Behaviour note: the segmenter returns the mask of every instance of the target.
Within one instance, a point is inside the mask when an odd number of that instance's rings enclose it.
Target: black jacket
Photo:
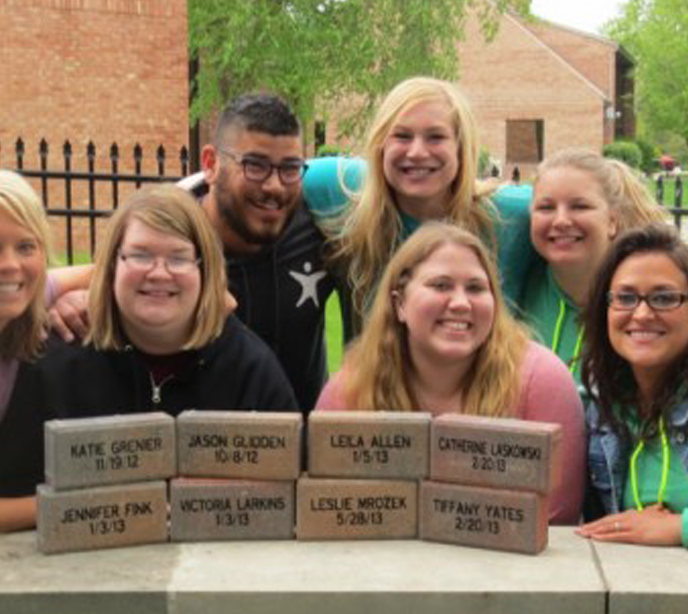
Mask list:
[[[327,377],[327,364],[324,337],[326,301],[335,287],[335,279],[325,270],[323,259],[324,237],[304,205],[299,205],[277,241],[254,254],[240,257],[225,250],[226,268],[229,288],[238,301],[237,316],[252,330],[261,337],[276,354],[293,387],[301,407],[307,411],[313,408]],[[180,184],[200,200],[209,191],[201,172],[183,180]]]
[[[298,405],[289,382],[270,349],[235,317],[231,315],[221,336],[203,349],[191,352],[188,365],[184,371],[166,381],[160,388],[160,400],[155,402],[151,376],[141,355],[133,346],[121,351],[97,351],[91,346],[84,347],[67,344],[52,338],[47,354],[35,364],[21,364],[5,417],[0,424],[0,496],[18,496],[34,494],[36,485],[42,482],[44,473],[43,422],[51,418],[65,418],[162,411],[174,416],[187,409],[297,411]]]
[[[184,371],[168,379],[160,386],[157,399],[151,375],[139,351],[130,345],[124,351],[98,351],[91,346],[78,347],[57,343],[38,364],[44,398],[42,402],[48,413],[60,417],[81,417],[153,411],[163,411],[174,416],[187,409],[249,410],[294,411],[299,409],[290,384],[270,349],[234,316],[230,316],[220,337],[204,348],[190,352],[189,363]]]

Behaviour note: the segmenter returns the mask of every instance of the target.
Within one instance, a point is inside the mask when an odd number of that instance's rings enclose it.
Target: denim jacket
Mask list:
[[[621,512],[623,497],[623,490],[626,483],[627,475],[632,448],[630,443],[617,435],[608,424],[601,424],[599,410],[593,402],[587,408],[586,417],[588,440],[588,465],[591,483],[604,508],[606,514]],[[676,406],[671,413],[667,426],[667,432],[672,449],[678,452],[685,470],[688,472],[688,398]]]

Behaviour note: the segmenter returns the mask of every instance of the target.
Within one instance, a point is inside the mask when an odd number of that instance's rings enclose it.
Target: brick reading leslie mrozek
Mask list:
[[[92,486],[163,479],[173,476],[176,471],[175,421],[173,417],[161,412],[49,421],[45,423],[45,463],[46,483],[56,490]]]
[[[558,484],[561,476],[560,455],[561,425],[513,419],[493,418],[455,414],[445,414],[434,419],[431,426],[430,447],[430,478],[435,481],[534,491],[545,494]]]
[[[303,419],[300,413],[217,411],[194,411],[182,412],[177,419],[178,467],[180,475],[192,477],[213,477],[268,480],[295,480],[300,472],[300,450]]]
[[[334,539],[396,539],[415,538],[417,534],[417,501],[418,487],[416,481],[312,478],[304,477],[297,481],[297,511],[296,534],[299,540]]]
[[[419,520],[420,538],[424,540],[532,554],[537,554],[546,548],[548,540],[548,511],[547,496],[533,492],[477,487],[425,481],[421,486]]]
[[[167,541],[168,532],[167,521],[167,484],[163,481],[150,482],[64,491],[56,491],[45,485],[40,485],[37,490],[37,527],[38,549],[44,553],[54,553],[162,542]]]
[[[312,413],[309,418],[309,476],[315,477],[383,478],[402,479],[419,479],[427,476],[429,467],[428,450],[431,415],[427,413],[406,412],[327,411]]]
[[[294,510],[295,490],[294,481],[261,481],[185,478],[171,480],[170,487],[171,536],[172,541],[226,540],[294,539]]]

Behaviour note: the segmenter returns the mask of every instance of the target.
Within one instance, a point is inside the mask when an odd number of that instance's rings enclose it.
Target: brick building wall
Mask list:
[[[599,88],[556,53],[521,22],[509,16],[503,16],[498,36],[489,44],[483,40],[476,20],[468,20],[466,41],[457,46],[461,64],[461,72],[458,82],[471,102],[479,124],[482,145],[500,162],[505,176],[510,176],[513,166],[519,166],[523,178],[531,177],[538,162],[532,156],[536,122],[540,122],[542,146],[541,154],[545,157],[558,149],[568,146],[583,146],[599,150],[605,142],[604,108],[606,95]],[[529,143],[519,142],[519,134]],[[531,122],[530,129],[525,126],[525,122]]]
[[[531,23],[510,15],[503,15],[497,36],[488,44],[482,36],[477,19],[468,19],[464,41],[456,45],[460,61],[460,72],[456,80],[471,103],[479,125],[481,144],[500,165],[505,177],[509,177],[514,167],[518,166],[524,180],[532,177],[538,160],[565,146],[580,146],[598,150],[614,139],[614,121],[608,118],[609,110],[613,110],[616,93],[617,45],[611,41],[544,22]],[[338,138],[336,119],[327,121],[327,144],[337,144],[354,152],[359,151],[361,142]],[[336,117],[337,113],[331,112],[329,117]]]
[[[43,137],[50,145],[49,169],[63,170],[62,144],[68,139],[73,147],[72,169],[86,170],[86,145],[90,140],[96,145],[96,169],[110,170],[108,151],[114,141],[120,146],[120,168],[130,173],[133,168],[133,147],[138,142],[143,148],[143,173],[156,173],[155,151],[161,143],[170,157],[167,173],[179,174],[178,152],[188,142],[188,69],[186,0],[0,0],[0,167],[15,168],[14,144],[20,136],[26,143],[25,169],[38,168],[38,144]],[[61,206],[66,188],[54,181],[49,196],[50,206]],[[86,186],[73,184],[75,206],[84,206]],[[98,202],[110,207],[111,194],[104,187],[98,193]],[[123,185],[120,197],[126,196],[127,188]]]

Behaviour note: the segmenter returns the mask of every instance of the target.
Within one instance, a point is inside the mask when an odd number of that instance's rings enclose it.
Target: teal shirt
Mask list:
[[[575,351],[580,352],[580,339],[581,331],[579,325],[580,310],[573,300],[560,289],[553,276],[551,269],[544,260],[540,260],[531,270],[525,285],[525,294],[521,303],[522,315],[530,327],[536,339],[555,353],[568,365],[581,392],[582,388],[580,378],[580,360],[573,361]]]
[[[498,245],[498,265],[503,291],[510,304],[518,304],[523,294],[527,272],[537,258],[530,241],[529,226],[529,206],[532,195],[532,188],[526,185],[516,186],[506,186],[498,190],[491,198],[499,213],[499,219],[495,221],[495,233]],[[308,168],[303,181],[304,198],[309,209],[319,220],[326,220],[340,214],[352,196],[359,191],[366,172],[366,163],[360,158],[325,157],[308,160]],[[421,221],[400,212],[404,234],[403,241],[420,226]]]
[[[636,466],[639,498],[643,506],[649,506],[658,502],[658,495],[662,478],[662,447],[660,438],[656,437],[646,442],[642,452],[638,456]],[[684,547],[688,547],[688,477],[680,456],[677,450],[670,443],[669,447],[670,461],[667,485],[663,500],[663,505],[673,512],[682,514],[682,539]],[[629,466],[623,497],[622,505],[624,510],[635,509],[630,468]]]

